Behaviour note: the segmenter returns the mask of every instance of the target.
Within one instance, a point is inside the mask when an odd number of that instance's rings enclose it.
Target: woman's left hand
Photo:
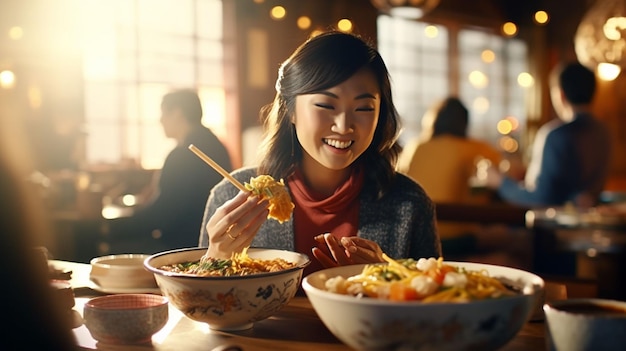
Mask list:
[[[339,240],[329,233],[316,236],[315,241],[326,245],[329,251],[330,256],[317,246],[312,249],[313,256],[326,268],[345,265],[368,263],[377,263],[384,262],[382,250],[378,244],[373,241],[354,236],[350,237],[344,237]]]

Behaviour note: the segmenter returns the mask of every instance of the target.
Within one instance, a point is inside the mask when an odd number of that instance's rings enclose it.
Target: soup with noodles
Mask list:
[[[183,262],[159,267],[160,270],[197,276],[213,276],[217,277],[238,276],[243,276],[262,273],[280,271],[295,267],[297,264],[280,258],[272,259],[260,259],[248,257],[247,249],[240,253],[234,253],[230,259],[220,259],[203,256],[199,261],[193,261]]]

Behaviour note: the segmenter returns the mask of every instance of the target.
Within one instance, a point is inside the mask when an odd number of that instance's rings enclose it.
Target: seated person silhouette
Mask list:
[[[203,113],[200,100],[196,92],[191,90],[177,90],[167,94],[162,98],[161,109],[161,123],[166,136],[177,141],[177,145],[168,155],[158,175],[154,196],[129,217],[116,219],[110,222],[110,253],[153,253],[165,250],[197,246],[205,204],[212,189],[223,177],[188,149],[189,144],[194,144],[228,171],[233,169],[227,149],[213,133],[201,123]]]

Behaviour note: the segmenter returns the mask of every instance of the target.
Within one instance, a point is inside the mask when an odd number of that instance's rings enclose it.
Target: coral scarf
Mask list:
[[[301,172],[298,168],[288,180],[288,184],[295,207],[293,213],[295,240],[295,248],[297,252],[305,253],[311,257],[311,264],[305,270],[305,274],[321,269],[321,265],[312,255],[311,250],[315,245],[328,252],[325,245],[321,245],[314,240],[315,236],[325,233],[330,233],[337,238],[357,235],[358,225],[359,204],[358,197],[363,185],[364,176],[360,168],[356,167],[346,182],[337,189],[334,194],[326,198],[307,187]]]

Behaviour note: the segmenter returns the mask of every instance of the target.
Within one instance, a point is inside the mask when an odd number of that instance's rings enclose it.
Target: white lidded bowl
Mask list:
[[[316,312],[329,330],[344,343],[357,350],[479,350],[484,351],[497,350],[511,340],[529,319],[536,305],[540,302],[539,297],[544,287],[544,280],[537,275],[521,270],[507,267],[476,263],[444,262],[451,265],[463,267],[469,270],[484,270],[494,277],[503,277],[515,283],[523,292],[515,296],[462,303],[422,303],[418,301],[399,302],[370,298],[360,298],[327,291],[323,285],[328,278],[339,276],[346,278],[361,273],[365,265],[361,264],[331,268],[312,273],[303,279],[303,288]]]
[[[247,254],[252,258],[269,260],[279,258],[296,263],[295,267],[281,271],[240,276],[217,277],[213,276],[195,276],[166,271],[158,268],[166,265],[199,260],[206,252],[206,248],[186,248],[158,253],[145,259],[145,267],[152,272],[163,295],[169,298],[171,304],[193,320],[207,323],[211,329],[227,331],[250,329],[254,322],[270,317],[287,304],[295,295],[301,283],[303,269],[309,264],[310,260],[306,255],[285,250],[254,248],[249,248]]]
[[[157,285],[153,274],[145,268],[143,264],[144,260],[150,256],[145,254],[116,254],[104,256],[96,257],[90,260],[91,269],[90,272],[90,280],[96,285],[95,289],[107,292],[149,292],[157,288]]]

